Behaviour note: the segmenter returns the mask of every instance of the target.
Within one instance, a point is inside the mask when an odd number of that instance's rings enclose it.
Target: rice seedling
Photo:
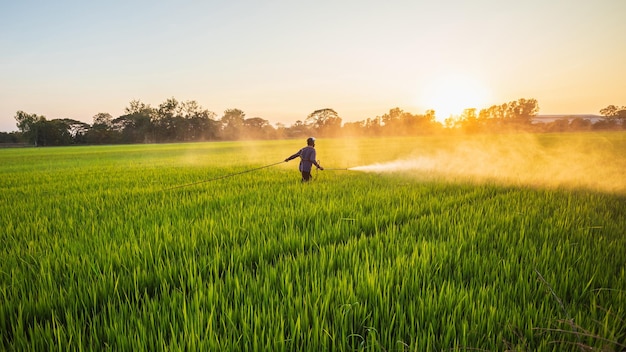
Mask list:
[[[244,172],[279,162],[299,147],[302,141],[280,141],[53,148],[0,150],[0,242],[0,327],[3,350],[342,350],[471,350],[576,351],[583,347],[616,351],[624,348],[626,293],[626,206],[624,189],[617,176],[626,164],[621,152],[626,145],[625,133],[538,136],[533,144],[545,147],[529,154],[564,153],[563,146],[591,146],[584,150],[591,161],[612,160],[611,164],[593,164],[596,173],[614,184],[561,177],[561,182],[537,182],[538,178],[479,172],[467,166],[468,177],[445,168],[400,168],[392,172],[318,171],[309,185],[300,183],[295,164],[290,163]],[[438,155],[461,168],[461,163],[450,158],[459,145],[479,144],[498,150],[505,144],[500,137],[394,138],[390,139],[320,140],[317,148],[324,167],[348,168]],[[507,139],[528,144],[528,136],[512,135]],[[198,182],[232,174],[237,175],[202,183]],[[484,160],[499,161],[494,155],[482,156]],[[509,145],[506,157],[517,155]]]

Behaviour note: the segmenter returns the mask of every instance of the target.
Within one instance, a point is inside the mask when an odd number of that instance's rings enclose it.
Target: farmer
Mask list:
[[[308,182],[311,178],[311,173],[312,165],[315,165],[320,171],[325,169],[316,162],[315,138],[309,137],[307,140],[307,146],[301,149],[296,153],[285,159],[285,163],[297,157],[301,158],[299,169],[302,175],[302,182]]]

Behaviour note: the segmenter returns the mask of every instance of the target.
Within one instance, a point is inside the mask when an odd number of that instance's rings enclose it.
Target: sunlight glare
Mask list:
[[[476,108],[477,111],[487,107],[491,99],[491,95],[489,89],[479,81],[473,78],[467,76],[455,74],[441,77],[431,80],[432,84],[427,87],[422,97],[422,104],[428,109],[435,110],[437,120],[443,122],[451,116],[460,116],[466,108]]]

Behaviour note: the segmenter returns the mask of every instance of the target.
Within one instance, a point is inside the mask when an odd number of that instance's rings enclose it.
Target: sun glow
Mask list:
[[[452,116],[460,116],[465,109],[472,108],[479,110],[488,107],[491,100],[491,94],[488,88],[479,81],[471,77],[460,75],[450,75],[434,78],[431,84],[426,87],[420,98],[422,106],[435,111],[437,120],[443,122],[448,118]]]

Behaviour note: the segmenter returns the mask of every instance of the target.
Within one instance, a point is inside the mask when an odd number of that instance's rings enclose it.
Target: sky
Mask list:
[[[466,108],[480,109],[524,98],[537,99],[541,114],[596,114],[607,105],[626,105],[626,45],[622,44],[626,29],[626,0],[515,0],[426,0],[327,0],[307,1],[289,0],[159,1],[155,0],[65,1],[0,0],[0,131],[17,131],[15,117],[17,110],[52,118],[69,118],[92,123],[94,114],[105,113],[120,117],[131,100],[139,100],[154,107],[173,97],[179,101],[194,100],[220,118],[226,109],[241,109],[247,118],[258,117],[289,126],[318,109],[333,108],[346,123],[381,116],[396,107],[418,115],[432,108],[441,120]]]

